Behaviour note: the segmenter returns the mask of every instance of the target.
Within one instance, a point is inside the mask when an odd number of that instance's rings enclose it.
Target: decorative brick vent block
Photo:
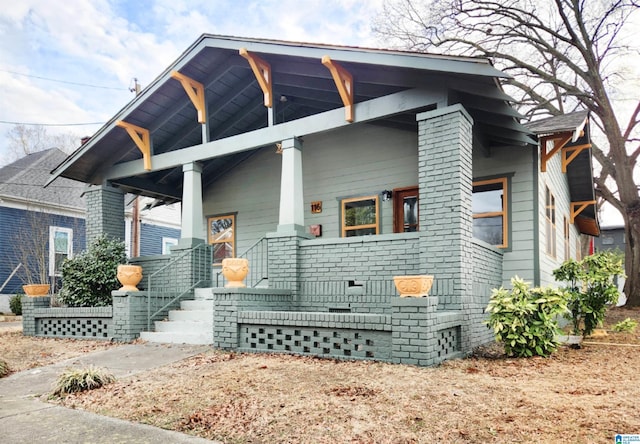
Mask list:
[[[460,342],[459,327],[458,327],[441,330],[437,333],[437,339],[438,343],[437,348],[437,354],[439,358],[446,358],[447,356],[460,351]]]
[[[391,333],[382,331],[350,330],[340,330],[328,328],[276,327],[242,324],[240,328],[239,344],[243,351],[282,352],[338,358],[389,360],[390,352]]]
[[[394,281],[396,288],[400,294],[400,297],[426,297],[431,289],[434,277],[431,275],[416,275],[412,276],[394,276]]]
[[[72,318],[40,318],[37,319],[36,332],[37,336],[88,338],[103,339],[108,338],[108,334],[110,319]]]

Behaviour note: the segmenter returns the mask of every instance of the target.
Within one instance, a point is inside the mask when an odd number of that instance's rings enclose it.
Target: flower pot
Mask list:
[[[415,275],[413,276],[394,276],[394,283],[401,297],[427,297],[432,286],[434,277],[431,275]]]
[[[247,287],[243,282],[249,271],[248,259],[242,258],[227,258],[222,260],[222,271],[223,275],[227,281],[226,287]]]
[[[123,286],[118,291],[138,291],[137,284],[141,281],[142,277],[142,267],[137,265],[122,264],[117,266],[117,277],[119,281]]]
[[[24,292],[27,296],[31,297],[35,297],[48,296],[50,288],[50,284],[28,284],[22,286]]]

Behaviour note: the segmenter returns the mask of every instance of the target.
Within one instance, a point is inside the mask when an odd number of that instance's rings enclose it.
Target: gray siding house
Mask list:
[[[149,317],[147,328],[173,304],[194,297],[211,301],[208,343],[218,347],[248,351],[278,351],[346,358],[379,359],[425,366],[460,355],[493,338],[482,322],[491,289],[506,284],[515,273],[537,285],[551,282],[551,270],[576,251],[579,233],[597,234],[589,147],[582,147],[570,163],[564,155],[576,146],[588,145],[588,114],[552,119],[536,126],[524,126],[498,82],[506,76],[485,60],[394,51],[203,35],[154,81],[53,172],[59,176],[90,184],[87,237],[106,231],[115,236],[123,236],[114,217],[121,214],[119,194],[133,193],[182,204],[181,239],[164,262],[140,260],[146,277],[139,295],[119,295],[140,298],[159,309]],[[249,257],[251,271],[244,289],[224,288],[215,268],[226,257]],[[398,298],[392,277],[399,275],[433,275],[435,279],[429,298]],[[161,283],[164,275],[177,278],[180,288]],[[203,248],[210,252],[204,268],[196,258]],[[160,289],[174,288],[168,301]],[[170,271],[174,261],[181,271]]]

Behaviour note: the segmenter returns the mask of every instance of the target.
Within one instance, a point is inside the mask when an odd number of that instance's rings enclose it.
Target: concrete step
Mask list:
[[[199,300],[186,300],[181,302],[181,310],[207,310],[212,311],[214,307],[213,300],[208,300],[203,299]]]
[[[212,321],[157,321],[154,323],[156,332],[173,332],[196,333],[209,333],[213,331],[213,322]]]
[[[213,344],[213,331],[210,333],[205,334],[201,333],[189,333],[167,332],[141,332],[140,338],[148,342],[161,343],[188,344]]]
[[[212,291],[211,293],[211,288],[195,288],[194,291],[194,298],[197,300],[212,300],[213,298]]]
[[[169,321],[213,321],[213,310],[170,310],[169,313]]]

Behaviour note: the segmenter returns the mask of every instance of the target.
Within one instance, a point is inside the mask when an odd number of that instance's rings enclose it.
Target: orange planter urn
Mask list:
[[[223,275],[227,281],[226,287],[247,287],[243,282],[249,271],[249,266],[248,259],[242,258],[227,258],[222,260],[222,271]]]
[[[118,291],[138,291],[137,287],[136,287],[142,278],[142,267],[138,265],[121,264],[117,268],[117,277],[119,281],[123,286]]]
[[[50,284],[27,284],[22,286],[23,290],[26,296],[33,297],[48,296],[50,288]]]
[[[432,286],[434,277],[431,275],[414,275],[412,276],[394,276],[394,283],[401,297],[427,297]]]

